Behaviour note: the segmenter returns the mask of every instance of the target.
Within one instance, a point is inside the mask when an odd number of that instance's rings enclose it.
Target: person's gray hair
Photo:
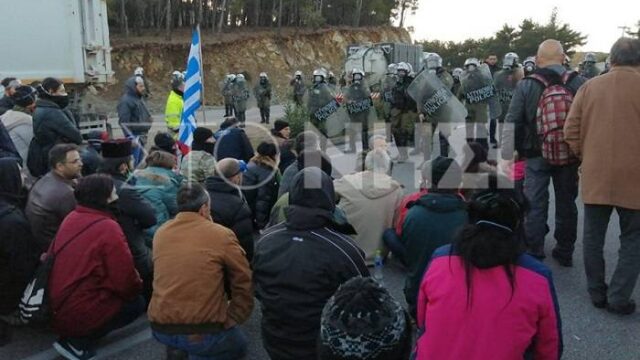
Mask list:
[[[388,153],[381,149],[376,149],[369,152],[366,156],[364,164],[366,170],[381,173],[387,173],[391,166],[391,159]]]
[[[611,66],[636,66],[640,65],[640,39],[622,37],[615,42],[611,49],[610,56]]]
[[[376,140],[384,140],[386,143],[386,137],[382,135],[377,134],[372,136],[371,136],[369,140],[369,150],[373,150],[374,144]]]
[[[202,206],[209,203],[210,199],[209,195],[205,188],[198,183],[190,182],[181,186],[177,194],[177,204],[179,212],[198,212]]]

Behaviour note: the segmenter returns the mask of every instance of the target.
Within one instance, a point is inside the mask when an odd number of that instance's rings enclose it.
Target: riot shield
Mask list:
[[[467,102],[471,104],[486,102],[495,96],[495,90],[491,73],[487,64],[482,64],[481,66],[471,71],[465,70],[461,77],[461,83],[464,90],[463,94]]]
[[[427,71],[425,71],[416,77],[407,90],[408,94],[417,102],[419,111],[425,114],[432,122],[443,123],[464,123],[467,115],[467,111],[465,107],[451,92],[449,88],[434,74]]]

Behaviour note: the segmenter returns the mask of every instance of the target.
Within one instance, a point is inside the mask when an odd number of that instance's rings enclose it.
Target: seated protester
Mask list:
[[[417,324],[421,335],[417,341],[417,359],[486,359],[489,351],[491,359],[560,359],[562,354],[562,337],[558,304],[550,270],[543,264],[521,251],[523,245],[513,236],[524,222],[524,205],[519,203],[513,189],[489,190],[476,194],[469,204],[469,223],[454,243],[436,250],[421,282],[418,300]]]
[[[279,147],[280,159],[279,168],[281,173],[284,173],[287,167],[296,160],[296,154],[292,150],[292,143],[290,137],[291,130],[288,122],[281,120],[276,120],[274,123],[274,127],[271,132],[276,139]]]
[[[96,173],[100,167],[102,162],[101,147],[104,140],[108,139],[108,134],[105,132],[97,131],[93,131],[88,134],[87,139],[88,144],[79,152],[83,163],[82,176],[87,176]]]
[[[129,177],[133,169],[133,149],[131,140],[127,139],[105,141],[101,147],[103,159],[99,172],[111,176],[118,196],[117,200],[110,205],[110,209],[115,215],[117,222],[121,227],[126,238],[134,261],[135,266],[143,281],[144,285],[143,295],[148,304],[151,296],[153,267],[151,249],[150,244],[146,243],[145,230],[157,224],[154,210],[151,204],[137,192],[132,181]]]
[[[487,188],[490,175],[498,173],[496,167],[488,163],[488,153],[484,146],[476,142],[472,142],[468,144],[472,151],[472,158],[464,161],[468,164],[463,176],[461,192],[466,199],[471,198],[474,194]]]
[[[389,153],[388,147],[389,147],[385,136],[381,135],[372,135],[368,142],[370,146],[357,154],[356,165],[355,171],[360,172],[365,170],[365,162],[366,156],[369,152],[373,150],[380,149],[388,153]],[[388,175],[391,175],[393,166],[393,162],[388,173]]]
[[[239,121],[235,118],[227,118],[222,123],[219,130],[214,135],[217,143],[215,147],[214,155],[216,160],[220,160],[226,158],[233,158],[238,160],[242,160],[248,163],[250,159],[254,157],[254,153],[253,148],[245,131],[239,128]]]
[[[49,165],[52,169],[34,185],[29,194],[25,212],[31,226],[34,237],[38,245],[38,250],[43,253],[48,249],[50,244],[63,220],[76,206],[76,200],[73,193],[76,180],[81,176],[82,162],[76,144],[59,144],[52,147],[49,153]]]
[[[298,158],[303,151],[307,150],[312,151],[316,151],[320,150],[319,145],[318,135],[312,131],[304,131],[297,136],[295,140],[295,154],[297,154],[296,160],[287,167],[283,173],[278,192],[278,198],[284,194],[289,192],[290,185],[293,178],[301,168],[298,163]],[[333,174],[329,173],[327,174],[330,176]]]
[[[49,250],[55,257],[49,280],[50,307],[54,310],[52,316],[52,326],[59,339],[53,346],[56,351],[66,359],[92,359],[95,355],[95,347],[98,341],[112,331],[129,324],[144,312],[145,302],[139,294],[142,288],[142,282],[136,270],[122,230],[108,209],[110,204],[117,199],[116,191],[111,177],[103,174],[96,174],[80,179],[75,190],[75,195],[78,205],[64,220]]]
[[[51,148],[57,144],[64,143],[73,143],[77,145],[81,144],[83,140],[74,118],[68,107],[69,99],[62,81],[52,78],[45,78],[38,88],[38,97],[35,110],[33,114],[33,125],[34,139],[35,143],[32,141],[29,148],[29,169],[32,175],[36,177],[40,177],[46,174],[50,169],[48,161],[48,155]]]
[[[173,170],[176,166],[176,157],[168,152],[155,150],[151,152],[145,160],[147,165],[145,169],[134,171],[135,188],[152,206],[154,210],[157,224],[145,230],[148,240],[152,239],[155,232],[160,226],[177,214],[176,195],[183,180],[182,176],[175,173]]]
[[[179,214],[160,228],[154,239],[153,257],[155,266],[154,291],[148,313],[154,338],[169,347],[187,352],[192,359],[240,359],[246,353],[247,340],[239,326],[250,317],[253,307],[253,297],[250,268],[244,253],[232,231],[213,222],[211,218],[210,199],[205,189],[199,183],[190,183],[181,187],[177,196]]]
[[[277,199],[277,195],[279,187],[280,175],[277,165],[278,161],[277,146],[271,143],[263,142],[257,148],[258,154],[252,158],[247,167],[247,171],[243,175],[243,192],[252,211],[255,226],[256,230],[262,230],[268,223],[271,210]]]
[[[0,235],[0,286],[0,344],[4,343],[1,335],[8,333],[7,323],[12,324],[21,324],[20,318],[17,312],[19,302],[25,289],[33,274],[37,265],[40,253],[31,232],[30,226],[23,212],[26,195],[24,187],[20,168],[17,162],[11,159],[0,159]]]
[[[355,227],[357,234],[354,240],[365,253],[365,258],[368,265],[373,265],[377,251],[382,251],[385,256],[386,250],[382,240],[382,235],[385,229],[391,227],[396,216],[396,210],[403,197],[403,191],[401,185],[387,174],[391,165],[391,160],[387,152],[381,149],[368,152],[365,161],[365,171],[348,175],[334,181],[335,190],[339,200],[338,205],[345,213],[349,222]]]
[[[36,90],[29,86],[18,86],[11,98],[15,104],[12,109],[0,116],[0,120],[5,127],[22,160],[23,167],[27,167],[28,153],[30,143],[33,138],[33,124],[32,115],[35,109],[36,99]]]
[[[410,358],[412,347],[412,328],[410,319],[404,309],[389,293],[385,288],[369,277],[355,277],[340,286],[334,295],[329,300],[322,311],[320,337],[318,345],[318,360],[406,360]]]
[[[461,180],[461,169],[454,159],[439,156],[433,160],[426,162],[423,170],[430,185],[428,194],[423,196],[411,205],[404,222],[400,242],[405,250],[405,263],[408,270],[404,288],[405,297],[409,307],[409,312],[412,317],[416,316],[416,304],[418,291],[423,274],[432,254],[436,249],[453,241],[461,229],[467,222],[467,214],[465,201],[458,193]]]
[[[331,160],[325,156],[323,154],[320,150],[304,150],[293,164],[297,166],[297,171],[310,167],[319,167],[325,174],[330,175],[332,170]],[[286,208],[289,204],[289,193],[287,192],[280,196],[272,208],[269,223],[267,227],[273,226],[286,220],[285,216]],[[346,221],[346,215],[343,214],[342,210],[337,209],[343,216],[345,223]],[[281,185],[279,189],[283,189]]]
[[[206,178],[213,175],[215,169],[216,163],[215,159],[213,155],[215,147],[215,139],[211,130],[203,127],[199,127],[194,130],[191,150],[187,155],[183,157],[180,166],[180,174],[188,181],[204,184]]]
[[[246,254],[248,260],[251,261],[254,252],[253,225],[253,218],[251,209],[240,189],[243,179],[242,167],[238,160],[230,158],[226,158],[219,161],[216,166],[215,171],[215,175],[207,178],[205,182],[207,190],[211,199],[211,215],[215,223],[226,227],[232,230]]]
[[[272,359],[317,360],[316,348],[320,330],[320,319],[322,310],[326,302],[335,292],[340,285],[353,277],[369,275],[362,252],[349,237],[337,231],[332,221],[332,213],[335,207],[335,194],[331,178],[318,168],[312,167],[300,171],[294,178],[290,195],[290,205],[287,210],[287,221],[265,231],[256,245],[253,263],[256,298],[260,301],[263,317],[261,327],[264,348]]]

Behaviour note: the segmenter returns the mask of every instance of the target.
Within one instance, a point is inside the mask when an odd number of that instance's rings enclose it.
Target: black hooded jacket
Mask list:
[[[268,229],[257,242],[253,262],[253,272],[256,295],[262,306],[262,332],[270,353],[280,355],[284,358],[316,358],[315,343],[319,334],[321,312],[326,302],[341,284],[353,277],[369,275],[362,252],[350,237],[340,233],[332,228],[332,212],[335,207],[335,194],[331,178],[317,167],[303,169],[294,177],[290,195],[290,205],[287,209],[287,221]]]
[[[15,104],[14,100],[10,97],[5,95],[6,96],[1,97],[0,100],[0,115],[2,115],[9,110],[14,109],[12,108],[16,105]]]
[[[246,254],[248,261],[252,260],[254,249],[252,211],[239,188],[233,186],[220,177],[208,177],[205,181],[205,186],[211,198],[211,214],[214,222],[230,229],[234,232]]]
[[[125,91],[117,107],[120,126],[129,130],[125,130],[125,135],[145,135],[150,131],[152,119],[150,113],[140,94],[136,90],[136,78],[135,76],[128,79],[125,84]]]
[[[35,242],[28,222],[21,207],[24,200],[19,194],[23,193],[21,175],[17,163],[11,159],[0,159],[0,235],[0,285],[0,315],[5,315],[17,309],[18,303],[27,284],[31,279],[37,265],[38,257],[38,247]]]

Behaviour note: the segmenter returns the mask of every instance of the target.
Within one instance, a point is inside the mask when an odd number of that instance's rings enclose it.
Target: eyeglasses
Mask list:
[[[81,163],[81,158],[78,158],[70,161],[66,161],[63,163],[68,164],[76,164]]]

